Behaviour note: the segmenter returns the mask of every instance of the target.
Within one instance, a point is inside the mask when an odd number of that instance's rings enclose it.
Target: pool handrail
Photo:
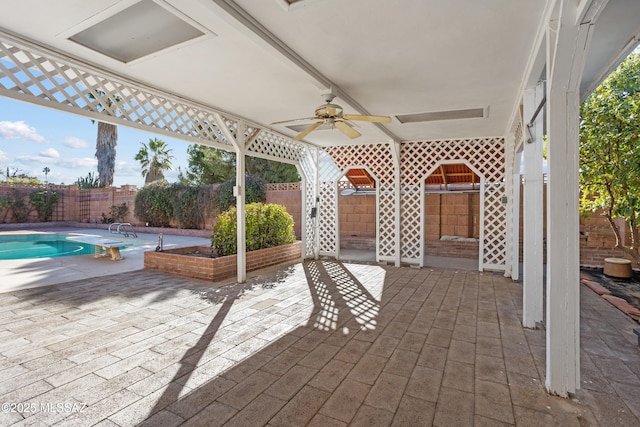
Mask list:
[[[136,238],[138,237],[133,225],[130,223],[113,223],[109,225],[108,230],[111,234],[118,234],[123,235],[128,238],[130,234],[131,235]],[[112,226],[117,226],[116,231],[112,230]]]

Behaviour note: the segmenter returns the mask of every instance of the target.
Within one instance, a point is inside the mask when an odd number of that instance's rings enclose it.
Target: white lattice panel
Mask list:
[[[274,134],[267,131],[261,131],[258,135],[247,148],[247,154],[249,155],[286,161],[290,163],[296,163],[301,161],[306,155],[306,146],[289,138]]]
[[[304,177],[305,190],[303,194],[305,198],[304,202],[306,204],[304,208],[305,218],[304,239],[305,245],[304,249],[305,257],[309,258],[314,257],[315,253],[316,229],[316,222],[317,218],[311,218],[311,208],[316,206],[316,190],[316,167],[314,159],[317,153],[317,148],[309,148],[305,157],[301,159],[300,166],[301,173]]]
[[[337,218],[338,214],[337,197],[337,189],[335,181],[321,181],[319,184],[319,196],[320,198],[318,219],[319,223],[318,231],[319,235],[319,255],[336,256],[338,249],[338,241]]]
[[[364,144],[358,145],[328,147],[324,148],[325,152],[330,155],[338,172],[331,171],[332,180],[336,180],[347,170],[351,167],[366,167],[376,179],[378,188],[377,205],[377,235],[378,259],[382,260],[393,261],[396,255],[399,236],[397,234],[395,225],[399,219],[396,212],[396,201],[398,196],[394,186],[395,164],[390,146],[386,144]],[[335,232],[337,237],[338,230],[336,228]]]
[[[506,213],[501,201],[504,194],[504,140],[500,138],[483,139],[447,140],[403,143],[401,149],[401,185],[403,193],[401,201],[401,217],[402,237],[401,244],[403,261],[418,263],[422,263],[423,233],[416,232],[422,229],[422,186],[427,174],[441,161],[458,161],[469,164],[483,176],[486,188],[481,189],[485,197],[484,209],[485,217],[481,227],[483,231],[483,252],[481,256],[485,266],[503,270],[506,258],[505,231]]]

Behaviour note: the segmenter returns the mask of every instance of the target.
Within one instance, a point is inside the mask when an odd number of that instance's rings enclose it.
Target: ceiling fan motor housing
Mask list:
[[[318,107],[315,111],[315,116],[322,119],[333,118],[342,118],[343,114],[343,110],[341,106],[334,104],[329,103]]]

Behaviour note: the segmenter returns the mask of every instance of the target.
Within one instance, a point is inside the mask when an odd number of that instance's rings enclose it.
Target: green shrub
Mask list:
[[[295,240],[294,233],[294,222],[292,216],[288,214],[284,206],[274,204],[252,203],[246,206],[245,224],[246,228],[246,244],[247,252],[291,243]],[[236,221],[237,213],[234,207],[219,215],[213,228],[211,238],[213,247],[219,256],[231,255],[237,253],[237,232]]]
[[[75,184],[77,185],[80,190],[86,189],[101,188],[100,180],[98,176],[94,174],[90,171],[86,177],[80,177],[76,180]]]
[[[28,222],[29,216],[32,209],[31,206],[27,201],[27,193],[23,190],[15,189],[15,188],[11,190],[11,194],[10,196],[12,200],[11,208],[13,219],[16,223],[24,223]]]
[[[181,227],[187,229],[199,229],[204,228],[205,219],[212,211],[214,200],[214,187],[211,185],[191,186],[180,183],[175,183],[170,186],[174,214]]]
[[[119,222],[119,223],[124,222],[125,218],[129,212],[129,206],[125,203],[118,205],[112,205],[110,208],[109,217],[104,213],[101,214],[102,216],[101,222],[104,224],[109,224]]]
[[[266,200],[266,196],[265,189],[266,181],[257,175],[245,175],[245,203],[250,204],[250,203],[265,202]],[[235,205],[236,199],[233,193],[233,188],[236,184],[236,179],[234,178],[224,182],[220,185],[219,208],[224,211]]]
[[[12,197],[8,195],[4,195],[6,196],[0,196],[0,210],[2,213],[2,218],[0,222],[5,223],[12,206],[13,206],[14,201]]]
[[[58,200],[58,193],[54,191],[34,191],[28,194],[31,205],[36,211],[40,222],[46,222],[51,220],[54,208]]]
[[[143,222],[150,226],[163,227],[169,227],[174,214],[173,210],[171,190],[166,182],[162,181],[157,181],[144,186],[138,191],[135,199],[134,212],[135,216]]]

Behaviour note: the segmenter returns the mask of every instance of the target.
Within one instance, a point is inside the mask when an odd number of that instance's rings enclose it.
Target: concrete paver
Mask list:
[[[583,388],[570,400],[548,395],[544,389],[544,330],[525,330],[520,326],[522,286],[494,273],[436,268],[413,269],[320,260],[255,272],[246,284],[210,283],[141,270],[84,278],[43,287],[0,293],[0,390],[3,406],[0,425],[275,425],[438,425],[640,425],[640,350],[631,331],[634,323],[587,288],[581,288]]]

